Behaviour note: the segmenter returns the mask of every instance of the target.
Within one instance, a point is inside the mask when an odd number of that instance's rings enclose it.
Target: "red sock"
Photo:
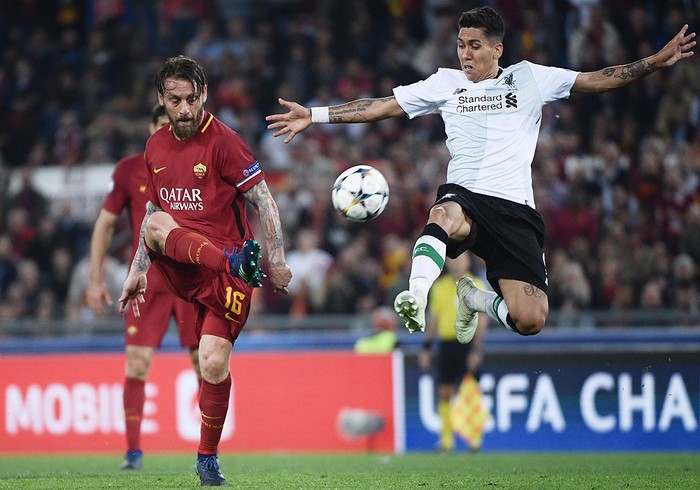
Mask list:
[[[145,381],[126,377],[125,382],[123,396],[123,400],[126,430],[127,450],[140,450],[140,445],[141,423],[143,410],[145,401]]]
[[[201,412],[201,419],[200,442],[198,448],[199,454],[216,454],[226,416],[228,409],[231,384],[231,374],[222,382],[218,384],[212,384],[202,379],[200,393],[199,404]]]
[[[195,232],[186,230],[182,228],[174,228],[168,235],[165,246],[166,255],[179,262],[196,264],[213,270],[219,272],[229,272],[229,267],[228,262],[222,250],[211,244],[209,240],[204,236]]]

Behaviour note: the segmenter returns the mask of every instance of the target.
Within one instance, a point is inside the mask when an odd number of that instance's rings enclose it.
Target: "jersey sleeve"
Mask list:
[[[245,192],[256,184],[264,179],[264,174],[260,165],[246,141],[238,133],[232,132],[232,137],[223,139],[223,143],[220,148],[222,165],[221,174],[226,181],[236,186],[241,193]]]
[[[426,79],[404,86],[398,86],[393,89],[394,96],[399,104],[410,119],[419,116],[437,113],[439,112],[439,102],[435,96],[439,93],[438,88],[440,76],[440,70]]]
[[[119,215],[126,206],[129,200],[128,187],[128,170],[125,164],[126,160],[121,160],[116,166],[111,176],[110,180],[108,193],[102,207],[107,211]]]
[[[570,95],[570,91],[577,77],[580,72],[567,69],[540,65],[527,62],[532,72],[544,104],[560,99],[568,98]]]

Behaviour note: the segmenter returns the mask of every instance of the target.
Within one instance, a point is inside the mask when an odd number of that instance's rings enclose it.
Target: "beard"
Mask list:
[[[192,139],[195,135],[203,114],[203,108],[201,108],[190,120],[185,120],[175,119],[169,116],[170,121],[173,132],[176,137],[181,140],[187,140]]]

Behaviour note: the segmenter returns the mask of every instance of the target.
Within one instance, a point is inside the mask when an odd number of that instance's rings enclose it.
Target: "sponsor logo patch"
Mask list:
[[[202,178],[206,176],[207,168],[207,166],[200,162],[193,167],[194,175],[198,178]]]
[[[160,188],[158,193],[161,203],[166,203],[171,211],[202,211],[204,206],[201,194],[201,189],[195,188]]]

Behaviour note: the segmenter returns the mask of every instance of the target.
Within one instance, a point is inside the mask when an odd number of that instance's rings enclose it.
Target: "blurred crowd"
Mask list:
[[[392,302],[396,293],[406,287],[412,244],[422,229],[449,160],[441,118],[393,119],[370,125],[317,125],[285,145],[266,129],[265,115],[281,111],[278,96],[307,105],[333,105],[358,98],[390,95],[392,87],[425,78],[441,66],[456,67],[456,25],[460,11],[486,4],[498,9],[507,21],[503,67],[522,59],[585,71],[633,61],[658,51],[686,22],[697,31],[698,5],[690,0],[192,0],[21,0],[0,3],[0,284],[0,319],[30,318],[79,320],[88,317],[82,299],[86,284],[87,245],[98,210],[64,202],[59,207],[40,191],[32,177],[43,167],[57,166],[67,172],[117,160],[143,150],[150,108],[157,101],[152,78],[165,57],[183,53],[201,62],[210,77],[207,109],[246,138],[262,164],[281,211],[294,276],[289,297],[258,290],[255,307],[265,312],[300,316],[317,313],[360,313]],[[696,313],[700,307],[698,268],[700,261],[700,66],[696,57],[617,91],[595,96],[578,95],[546,107],[533,168],[536,202],[547,223],[546,249],[552,310],[674,310]],[[391,191],[388,207],[377,220],[364,224],[347,223],[330,206],[330,189],[337,173],[360,162],[376,166],[388,179]],[[108,274],[118,295],[128,267],[128,239],[115,239]],[[10,176],[19,176],[21,185],[11,191]],[[124,221],[119,232],[129,235]]]

